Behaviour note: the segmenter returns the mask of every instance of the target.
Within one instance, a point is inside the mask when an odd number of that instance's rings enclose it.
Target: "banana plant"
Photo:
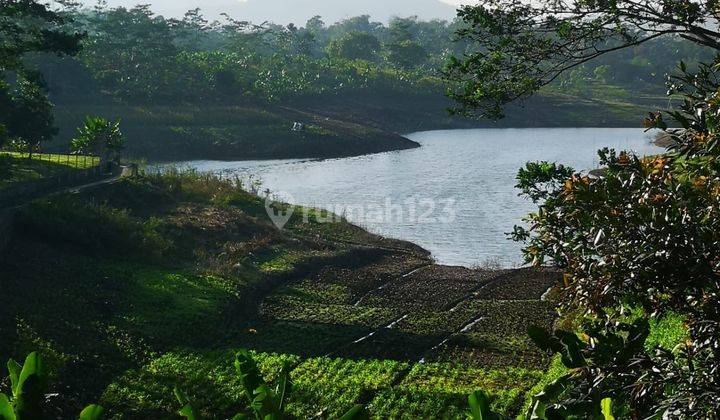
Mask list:
[[[93,404],[88,406],[80,413],[79,420],[102,420],[104,412],[104,408],[101,406]]]
[[[42,412],[43,388],[46,380],[46,376],[43,363],[42,358],[36,351],[27,356],[26,360],[22,366],[14,360],[10,359],[7,364],[10,378],[11,388],[10,387],[11,395],[0,394],[0,417],[4,420],[11,420],[31,418],[42,418]]]
[[[565,420],[581,418],[585,418],[597,420],[615,420],[613,413],[613,400],[610,398],[605,398],[601,401],[600,408],[600,415],[595,415],[595,413],[555,413],[549,416],[545,412],[543,405],[536,405],[531,415],[520,415],[515,420]],[[469,395],[468,400],[469,409],[465,412],[469,420],[508,420],[511,418],[491,410],[489,397],[482,391],[476,391]]]
[[[246,411],[250,415],[243,413],[235,415],[231,420],[245,420],[249,419],[262,420],[283,420],[292,417],[285,412],[286,404],[292,389],[292,383],[290,377],[291,366],[286,363],[282,368],[274,388],[265,381],[257,364],[248,350],[240,350],[236,355],[234,365],[243,385],[244,394],[250,403]],[[198,411],[183,392],[176,388],[175,393],[177,399],[183,407],[178,413],[187,420],[203,420]],[[340,420],[361,420],[367,418],[367,411],[363,405],[357,405],[340,417]]]
[[[47,377],[42,356],[34,351],[27,356],[22,366],[11,358],[7,364],[10,380],[10,396],[0,393],[0,420],[20,420],[45,418],[42,409],[43,393],[46,383]],[[89,405],[79,415],[79,420],[101,420],[104,409],[97,405]]]
[[[468,419],[475,420],[503,420],[508,418],[491,410],[489,398],[483,391],[476,391],[469,395],[468,400],[469,409],[466,414]]]

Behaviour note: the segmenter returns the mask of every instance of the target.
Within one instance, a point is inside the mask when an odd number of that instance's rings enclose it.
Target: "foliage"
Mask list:
[[[41,83],[37,76],[31,77],[20,75],[12,86],[5,83],[0,78],[0,124],[5,127],[6,132],[5,137],[14,140],[16,145],[23,145],[26,151],[33,153],[39,148],[40,142],[49,141],[57,133],[52,112],[52,105],[44,93]]]
[[[33,147],[55,135],[50,104],[43,91],[44,84],[41,76],[27,67],[23,60],[24,56],[31,52],[42,52],[71,55],[76,54],[79,48],[79,42],[84,35],[77,32],[68,31],[66,26],[70,21],[69,16],[51,9],[49,5],[33,0],[1,0],[0,5],[0,45],[0,125],[2,133],[0,137],[0,146],[7,138],[22,138]]]
[[[352,60],[360,59],[369,61],[373,61],[377,58],[381,45],[377,38],[373,35],[365,32],[354,31],[348,33],[341,38],[331,42],[328,47],[328,54],[332,57],[347,59]]]
[[[109,206],[74,199],[67,196],[60,196],[35,202],[20,214],[21,222],[29,233],[33,233],[56,240],[61,240],[67,245],[83,247],[97,254],[108,253],[129,256],[142,256],[146,258],[158,258],[171,247],[172,243],[161,234],[162,227],[156,218],[142,222],[135,219],[126,211]]]
[[[387,24],[372,21],[369,16],[353,17],[328,26],[318,17],[307,22],[304,27],[266,23],[258,25],[228,19],[210,23],[199,10],[191,10],[183,21],[155,15],[146,5],[131,8],[97,7],[91,11],[73,11],[75,28],[88,32],[80,57],[61,60],[43,55],[30,57],[30,61],[52,77],[50,88],[64,102],[85,100],[97,103],[101,96],[131,104],[239,104],[302,100],[311,97],[367,92],[385,94],[389,89],[399,94],[415,93],[428,87],[419,83],[422,78],[437,78],[443,65],[450,56],[461,56],[474,51],[475,45],[468,39],[453,43],[453,33],[468,27],[468,22],[420,21],[416,18],[394,18]],[[650,90],[657,92],[662,88],[663,61],[650,58],[667,57],[671,60],[692,59],[700,53],[692,48],[692,43],[675,40],[659,40],[625,55],[599,63],[605,69],[595,72],[595,66],[579,69],[574,86],[581,86],[586,79],[598,77],[608,84],[618,84],[632,90]],[[449,85],[436,80],[431,89],[439,97]]]
[[[715,50],[720,49],[720,34],[711,23],[716,21],[716,4],[712,2],[694,2],[682,0],[669,0],[661,2],[656,7],[634,1],[589,1],[575,0],[564,2],[545,0],[530,3],[513,0],[487,1],[462,7],[459,13],[466,25],[457,32],[459,38],[473,44],[471,53],[451,59],[446,72],[447,77],[458,82],[458,86],[450,94],[459,102],[456,111],[495,119],[503,117],[503,107],[510,102],[528,97],[544,86],[558,79],[562,74],[608,53],[646,43],[663,36],[676,36]]]
[[[7,363],[10,378],[11,390],[11,397],[0,392],[0,420],[20,420],[46,418],[43,408],[44,390],[47,384],[47,375],[42,356],[36,352],[28,354],[23,366],[11,359]],[[92,405],[85,408],[80,415],[80,420],[100,420],[103,410],[101,406]]]
[[[556,167],[549,174],[520,172],[520,180],[525,193],[539,204],[541,210],[529,216],[530,229],[517,227],[513,237],[526,242],[525,252],[526,260],[537,264],[554,263],[566,272],[562,292],[565,314],[584,313],[588,318],[580,328],[582,334],[560,333],[551,341],[534,334],[545,342],[545,347],[562,353],[564,364],[574,370],[571,376],[556,384],[545,395],[549,410],[596,405],[603,394],[616,400],[616,409],[628,411],[628,415],[647,414],[690,417],[720,410],[720,393],[709,391],[718,380],[718,290],[720,286],[718,263],[720,194],[716,128],[718,108],[716,66],[703,66],[693,75],[682,65],[673,90],[684,95],[684,105],[668,114],[684,129],[670,129],[660,113],[652,113],[645,124],[666,131],[676,141],[672,151],[660,156],[640,158],[626,152],[600,151],[601,162],[608,167],[601,178],[574,174],[562,183],[545,184],[548,179],[560,180],[568,174]],[[669,316],[680,317],[679,323],[687,328],[687,338],[671,349],[660,347],[645,349],[650,329],[648,320],[663,319]]]
[[[11,399],[4,394],[0,394],[0,413],[2,417],[8,420],[31,418],[40,418],[42,415],[42,402],[43,398],[42,391],[45,385],[46,377],[41,356],[37,353],[30,353],[22,366],[12,359],[8,362],[7,367],[10,375],[11,387]]]
[[[235,357],[235,367],[243,385],[245,397],[250,403],[243,414],[238,414],[232,419],[243,419],[248,418],[248,412],[257,420],[279,420],[290,417],[285,411],[286,402],[292,390],[292,383],[290,379],[290,365],[286,362],[280,370],[275,388],[273,389],[266,383],[251,353],[246,350],[239,350]],[[175,393],[177,400],[184,406],[178,413],[189,420],[197,420],[201,418],[185,394],[176,388]],[[342,420],[353,420],[367,417],[365,409],[362,405],[356,405],[346,413],[338,418]]]
[[[71,141],[71,149],[73,153],[85,154],[104,155],[108,156],[116,154],[124,148],[124,141],[119,121],[111,122],[104,118],[88,116],[82,126],[78,128],[78,136]]]

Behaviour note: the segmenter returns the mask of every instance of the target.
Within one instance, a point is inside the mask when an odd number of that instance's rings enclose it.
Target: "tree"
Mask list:
[[[118,154],[125,146],[123,134],[120,130],[120,121],[113,122],[101,117],[95,117],[87,116],[83,126],[78,128],[78,136],[71,141],[71,149],[73,153],[92,154],[101,156],[105,159],[115,160]]]
[[[459,14],[466,26],[457,32],[458,38],[472,43],[474,49],[465,55],[452,59],[446,70],[447,77],[459,85],[452,95],[458,102],[456,112],[497,119],[502,117],[504,104],[530,96],[565,72],[608,53],[639,45],[666,35],[674,35],[715,50],[720,50],[720,34],[717,30],[718,20],[718,1],[665,0],[651,1],[620,0],[616,1],[542,0],[528,2],[515,0],[482,1],[479,5],[461,7]]]
[[[681,129],[671,129],[662,112],[650,113],[645,127],[662,130],[675,144],[666,154],[646,158],[606,149],[600,151],[600,162],[605,168],[601,176],[591,176],[548,162],[529,163],[518,175],[518,188],[538,205],[538,211],[527,216],[527,227],[515,227],[512,237],[523,243],[527,263],[558,266],[564,273],[564,282],[556,287],[562,318],[571,331],[544,332],[533,328],[530,335],[539,347],[559,354],[568,372],[535,397],[528,418],[537,419],[599,417],[591,414],[604,401],[612,401],[615,408],[602,405],[602,411],[624,418],[714,418],[720,410],[720,222],[720,81],[720,58],[710,64],[700,63],[694,73],[681,61],[678,73],[669,79],[669,94],[682,96],[682,105],[667,113]],[[718,1],[699,2],[686,0],[638,1],[537,0],[532,2],[500,0],[464,7],[460,13],[468,27],[457,32],[463,40],[475,42],[472,51],[450,63],[446,73],[460,86],[453,96],[458,100],[458,111],[494,118],[502,117],[504,104],[529,96],[567,72],[579,71],[583,64],[612,52],[646,44],[668,34],[719,51]],[[651,323],[660,323],[668,316],[680,317],[681,323],[674,341],[665,347],[650,341]]]
[[[121,8],[98,11],[91,17],[92,33],[84,47],[81,57],[92,68],[95,77],[106,92],[123,99],[150,101],[162,99],[171,92],[170,88],[179,78],[175,71],[175,59],[177,52],[170,24],[163,18],[154,15],[148,5],[141,5],[130,9]]]
[[[403,41],[391,43],[388,47],[389,51],[389,60],[398,67],[405,69],[411,69],[424,63],[427,58],[427,53],[423,47],[415,41],[409,40],[403,40]]]
[[[560,331],[551,336],[536,331],[532,334],[540,346],[560,353],[571,372],[535,399],[547,413],[579,412],[608,396],[614,397],[630,418],[704,418],[706,413],[720,413],[720,291],[720,174],[719,138],[715,130],[719,122],[719,76],[716,64],[700,66],[698,73],[684,72],[675,78],[673,91],[686,99],[681,108],[670,113],[683,130],[669,129],[661,114],[654,113],[646,120],[647,126],[664,130],[676,143],[670,153],[649,158],[641,158],[630,153],[601,150],[600,161],[606,168],[602,177],[591,177],[564,167],[546,163],[531,163],[518,174],[518,188],[540,206],[528,219],[530,228],[516,227],[513,237],[525,243],[525,260],[538,265],[553,264],[565,272],[564,286],[560,288],[562,313],[579,320],[578,331]],[[668,315],[682,318],[683,330],[678,340],[665,348],[648,344],[649,324],[659,322]]]
[[[389,61],[400,68],[409,69],[413,68],[425,62],[427,58],[427,52],[415,39],[415,30],[417,26],[417,18],[404,19],[396,18],[390,21],[389,30],[391,40],[387,47],[389,51]]]
[[[328,47],[328,53],[331,57],[348,59],[353,60],[359,59],[369,61],[375,60],[381,47],[381,45],[377,38],[371,34],[365,32],[353,31],[343,36],[342,38],[332,41]]]
[[[71,20],[66,14],[51,9],[48,5],[32,0],[0,0],[0,69],[0,132],[5,133],[0,138],[0,146],[3,139],[21,139],[32,145],[50,139],[54,133],[51,106],[44,93],[44,84],[42,78],[36,73],[27,68],[23,61],[26,54],[32,52],[44,52],[62,55],[73,55],[78,52],[83,34],[69,31],[67,27]]]
[[[54,127],[54,118],[52,112],[52,105],[49,101],[41,85],[41,80],[37,75],[35,80],[29,79],[19,75],[13,86],[7,85],[8,89],[2,89],[4,85],[0,84],[0,114],[1,126],[5,127],[7,138],[21,144],[26,148],[30,158],[32,158],[32,153],[39,148],[40,143],[51,140],[58,130]]]

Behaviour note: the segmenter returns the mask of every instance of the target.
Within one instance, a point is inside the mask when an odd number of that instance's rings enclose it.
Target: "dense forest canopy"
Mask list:
[[[460,38],[475,45],[477,51],[455,58],[449,66],[448,73],[459,85],[453,96],[459,101],[459,110],[493,118],[501,117],[504,104],[530,96],[541,88],[562,78],[567,74],[613,52],[631,48],[642,51],[645,44],[653,44],[663,39],[684,40],[694,45],[716,51],[720,49],[720,33],[718,29],[718,1],[665,0],[655,1],[588,1],[544,0],[529,2],[514,0],[484,1],[478,5],[464,6],[458,14],[467,25],[458,34]],[[658,51],[672,51],[668,44],[652,55],[634,56],[633,63],[642,65],[643,57],[657,63],[676,64],[681,57],[670,57]]]
[[[422,79],[434,79],[439,92],[445,88],[440,79],[442,69],[449,57],[475,53],[476,46],[469,40],[456,41],[455,32],[468,28],[465,21],[422,21],[415,18],[393,18],[386,24],[374,21],[367,15],[354,17],[332,24],[325,23],[321,16],[313,17],[302,26],[267,23],[253,23],[227,16],[219,21],[206,19],[199,9],[188,11],[183,19],[170,19],[154,14],[148,5],[130,8],[72,9],[75,30],[88,33],[80,57],[62,60],[37,57],[29,60],[39,67],[47,77],[51,92],[58,99],[93,93],[91,87],[122,101],[193,101],[262,100],[277,101],[291,97],[332,93],[356,89],[410,89]],[[671,64],[680,60],[695,61],[704,55],[702,49],[676,36],[658,40],[577,68],[558,80],[558,84],[578,87],[588,80],[620,85],[632,90],[662,91],[664,75],[673,69]]]
[[[22,72],[5,69],[6,90],[16,97],[34,97],[39,121],[6,137],[24,144],[49,140],[54,133],[50,104],[115,104],[151,106],[209,105],[241,105],[258,106],[360,95],[387,97],[408,97],[419,93],[437,98],[439,114],[446,105],[443,98],[446,92],[473,92],[477,79],[463,80],[452,57],[466,57],[469,64],[483,56],[484,46],[470,35],[476,28],[469,11],[452,21],[438,20],[424,21],[416,17],[391,19],[385,23],[376,21],[366,14],[331,23],[321,16],[314,16],[301,25],[254,22],[226,15],[219,19],[206,18],[200,9],[188,10],[181,19],[159,16],[147,5],[111,8],[101,2],[90,9],[74,2],[56,2],[60,4],[54,12],[55,33],[75,39],[77,55],[51,53],[40,47],[18,51],[15,61],[22,65]],[[665,90],[665,77],[679,61],[695,62],[707,59],[711,54],[702,46],[673,34],[644,42],[588,62],[579,63],[556,77],[545,89],[549,92],[595,99],[598,95],[630,101],[638,95],[661,96]],[[504,87],[498,98],[523,97]],[[1,124],[11,126],[9,111]],[[533,83],[524,84],[520,92],[528,92]],[[640,36],[638,32],[627,32],[624,36]],[[32,127],[46,127],[43,132]]]
[[[50,9],[47,5],[39,4],[33,1],[2,0],[0,4],[0,146],[9,139],[20,138],[37,143],[44,140],[49,140],[55,133],[50,104],[43,93],[44,83],[42,76],[24,62],[26,55],[33,52],[60,55],[72,55],[78,52],[82,34],[66,30],[65,26],[69,21],[67,17]]]

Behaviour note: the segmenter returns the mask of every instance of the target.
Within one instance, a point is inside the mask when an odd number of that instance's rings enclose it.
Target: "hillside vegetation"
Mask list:
[[[28,69],[36,69],[44,76],[41,82],[22,75],[8,87],[12,91],[26,85],[49,91],[56,117],[46,116],[36,129],[55,139],[43,145],[46,150],[64,152],[86,114],[121,120],[121,127],[127,134],[128,156],[154,160],[304,158],[327,158],[418,147],[397,135],[421,130],[476,127],[640,126],[639,114],[665,106],[663,73],[670,71],[661,61],[644,59],[659,54],[672,55],[673,59],[695,59],[707,53],[680,39],[665,39],[637,47],[632,54],[624,52],[575,69],[544,90],[542,95],[510,109],[506,120],[496,124],[447,114],[456,105],[444,96],[463,87],[446,79],[443,70],[449,57],[473,52],[473,44],[465,41],[454,42],[454,33],[467,25],[462,21],[421,21],[416,18],[395,18],[385,25],[362,15],[329,25],[316,15],[302,26],[267,23],[260,25],[229,19],[209,22],[198,9],[190,11],[180,20],[155,15],[146,5],[130,8],[67,9],[63,14],[73,20],[65,26],[87,34],[76,57],[60,57],[38,53],[27,54],[23,60]],[[33,145],[39,139],[26,133],[16,133]],[[307,124],[302,132],[291,131],[296,122]],[[57,125],[61,130],[55,134],[51,126]]]
[[[253,349],[264,373],[272,380],[284,360],[292,362],[295,387],[289,409],[297,417],[308,417],[323,411],[330,417],[366,402],[374,416],[460,414],[468,393],[481,388],[493,395],[494,406],[507,413],[521,409],[527,391],[542,377],[549,361],[523,333],[530,324],[549,326],[553,319],[552,303],[538,301],[541,294],[557,279],[554,273],[531,270],[495,271],[433,265],[425,251],[409,243],[380,238],[345,222],[317,223],[315,210],[307,221],[296,211],[285,230],[279,232],[268,220],[263,200],[213,176],[171,174],[127,180],[78,195],[60,195],[28,204],[17,216],[13,237],[2,255],[5,298],[0,313],[0,359],[19,358],[33,349],[42,351],[51,367],[54,389],[64,397],[49,404],[53,411],[75,413],[88,402],[98,402],[113,413],[132,418],[165,418],[178,409],[171,390],[180,385],[207,414],[221,415],[236,412],[246,404],[231,362],[237,348]]]

